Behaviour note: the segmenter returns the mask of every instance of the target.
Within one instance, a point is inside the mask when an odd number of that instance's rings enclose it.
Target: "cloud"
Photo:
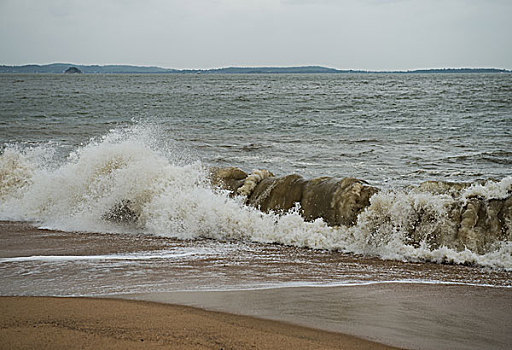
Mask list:
[[[57,61],[98,64],[119,63],[154,65],[181,68],[204,68],[234,65],[287,65],[318,64],[341,68],[364,69],[406,69],[445,66],[492,66],[512,68],[511,22],[508,15],[512,12],[512,2],[501,0],[488,1],[466,0],[425,1],[415,0],[268,0],[264,1],[214,0],[146,0],[88,0],[1,0],[0,5],[0,64],[45,63]]]

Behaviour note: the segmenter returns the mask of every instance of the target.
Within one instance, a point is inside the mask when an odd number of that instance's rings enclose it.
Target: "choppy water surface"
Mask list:
[[[307,177],[322,176],[358,177],[379,185],[415,184],[427,180],[471,181],[480,178],[509,176],[512,160],[512,74],[460,74],[432,75],[369,74],[365,75],[34,75],[0,75],[0,143],[20,142],[34,144],[52,142],[71,149],[93,137],[100,137],[113,128],[126,126],[141,120],[156,123],[164,138],[175,142],[180,154],[186,153],[186,159],[199,159],[207,165],[239,166],[244,169],[267,168],[277,174],[299,173]]]
[[[510,223],[496,244],[481,252],[469,247],[454,249],[426,243],[410,244],[401,230],[415,225],[415,215],[427,212],[432,218],[432,230],[447,217],[446,211],[455,199],[445,194],[406,193],[404,188],[429,180],[473,183],[457,200],[477,196],[485,201],[506,201],[512,191],[512,74],[402,75],[355,75],[0,75],[0,220],[31,221],[36,226],[70,232],[113,233],[114,248],[103,252],[97,244],[92,251],[46,250],[28,250],[4,248],[0,262],[0,274],[5,282],[0,294],[61,294],[84,295],[175,290],[257,288],[288,285],[326,285],[396,281],[469,284],[504,287],[511,285],[512,253]],[[298,173],[306,177],[322,176],[357,177],[383,189],[353,227],[330,227],[321,220],[306,223],[297,210],[283,215],[262,213],[209,184],[207,170],[210,166],[237,166],[247,171],[263,167],[279,175]],[[106,218],[119,203],[129,203],[136,213],[136,221],[114,222]],[[125,251],[117,246],[125,235],[136,248]],[[156,252],[139,243],[151,245],[149,237],[162,240]],[[442,265],[438,263],[463,264],[477,267]],[[45,236],[44,231],[36,231],[31,237]],[[482,185],[477,179],[495,179]],[[28,231],[19,227],[20,238]]]

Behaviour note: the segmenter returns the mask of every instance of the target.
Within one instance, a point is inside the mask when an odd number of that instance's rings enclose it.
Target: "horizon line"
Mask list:
[[[404,72],[421,70],[466,69],[492,69],[512,71],[512,69],[493,66],[455,66],[433,67],[427,68],[423,67],[419,68],[405,68],[379,69],[357,68],[341,68],[317,64],[293,65],[230,65],[207,68],[173,68],[154,65],[118,63],[100,64],[90,64],[62,62],[54,62],[50,63],[37,63],[17,64],[13,65],[0,63],[0,66],[16,67],[31,66],[45,66],[57,64],[61,64],[73,66],[87,66],[91,67],[96,66],[100,67],[113,66],[124,66],[150,68],[181,71],[199,71],[220,70],[228,68],[236,68],[249,69],[254,68],[258,69],[271,68],[303,68],[314,67],[330,69],[341,71],[347,71],[380,72]]]

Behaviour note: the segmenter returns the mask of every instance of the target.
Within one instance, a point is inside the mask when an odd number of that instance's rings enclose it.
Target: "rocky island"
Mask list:
[[[63,72],[66,74],[82,74],[82,71],[76,67],[70,67]]]

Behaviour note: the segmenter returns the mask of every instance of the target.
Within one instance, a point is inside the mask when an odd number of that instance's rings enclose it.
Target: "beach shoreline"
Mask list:
[[[389,283],[331,287],[298,287],[216,291],[197,291],[125,294],[87,297],[0,296],[0,348],[12,349],[39,348],[43,349],[72,348],[78,344],[83,348],[113,348],[133,349],[167,346],[174,349],[247,349],[257,348],[358,349],[507,349],[512,343],[512,336],[509,331],[512,318],[512,292],[511,288],[456,285]]]
[[[166,304],[197,308],[208,314],[218,312],[236,317],[247,317],[254,320],[269,321],[364,339],[371,342],[409,349],[509,349],[512,344],[512,291],[509,271],[451,265],[403,263],[331,253],[327,254],[285,247],[242,245],[219,246],[214,242],[183,242],[161,237],[142,235],[97,234],[41,230],[29,223],[2,221],[0,225],[2,271],[3,283],[1,293],[3,321],[2,345],[8,339],[33,341],[29,348],[46,337],[46,330],[51,329],[51,340],[63,336],[59,325],[82,320],[84,329],[92,330],[99,324],[113,334],[118,334],[109,327],[117,321],[108,312],[84,319],[84,312],[90,312],[83,297],[103,298],[106,310],[125,310],[123,299],[159,303],[157,309]],[[65,316],[46,306],[47,299],[38,296],[54,296],[52,303],[70,299],[76,312]],[[90,338],[88,332],[68,334],[82,342],[88,342],[103,336],[93,332]],[[145,323],[154,321],[135,312],[124,318],[126,322]],[[42,317],[31,329],[22,326],[36,321],[31,314],[31,309]],[[384,275],[387,270],[407,272],[399,275]],[[371,277],[365,280],[349,279],[365,274]],[[234,348],[251,348],[243,341]],[[344,277],[328,283],[330,275]],[[12,348],[24,348],[21,343],[13,343]],[[317,283],[316,274],[321,274],[323,283]],[[157,335],[163,328],[159,326],[154,329]],[[143,332],[149,338],[151,331],[137,330]],[[48,318],[58,323],[45,324]],[[315,348],[301,344],[297,348]]]
[[[347,335],[303,327],[287,323],[200,309],[193,307],[143,301],[97,298],[67,297],[4,297],[0,298],[0,349],[26,349],[30,348],[47,349],[73,348],[90,349],[106,348],[113,349],[150,349],[164,347],[174,349],[288,349],[292,348],[309,349],[395,349],[392,347]]]
[[[338,286],[288,287],[242,290],[198,291],[129,294],[113,296],[119,298],[185,305],[213,311],[219,311],[288,323],[343,334],[347,334],[371,341],[401,348],[430,350],[439,349],[508,349],[512,344],[512,334],[509,329],[512,322],[512,288],[449,284],[386,282],[379,283]]]

